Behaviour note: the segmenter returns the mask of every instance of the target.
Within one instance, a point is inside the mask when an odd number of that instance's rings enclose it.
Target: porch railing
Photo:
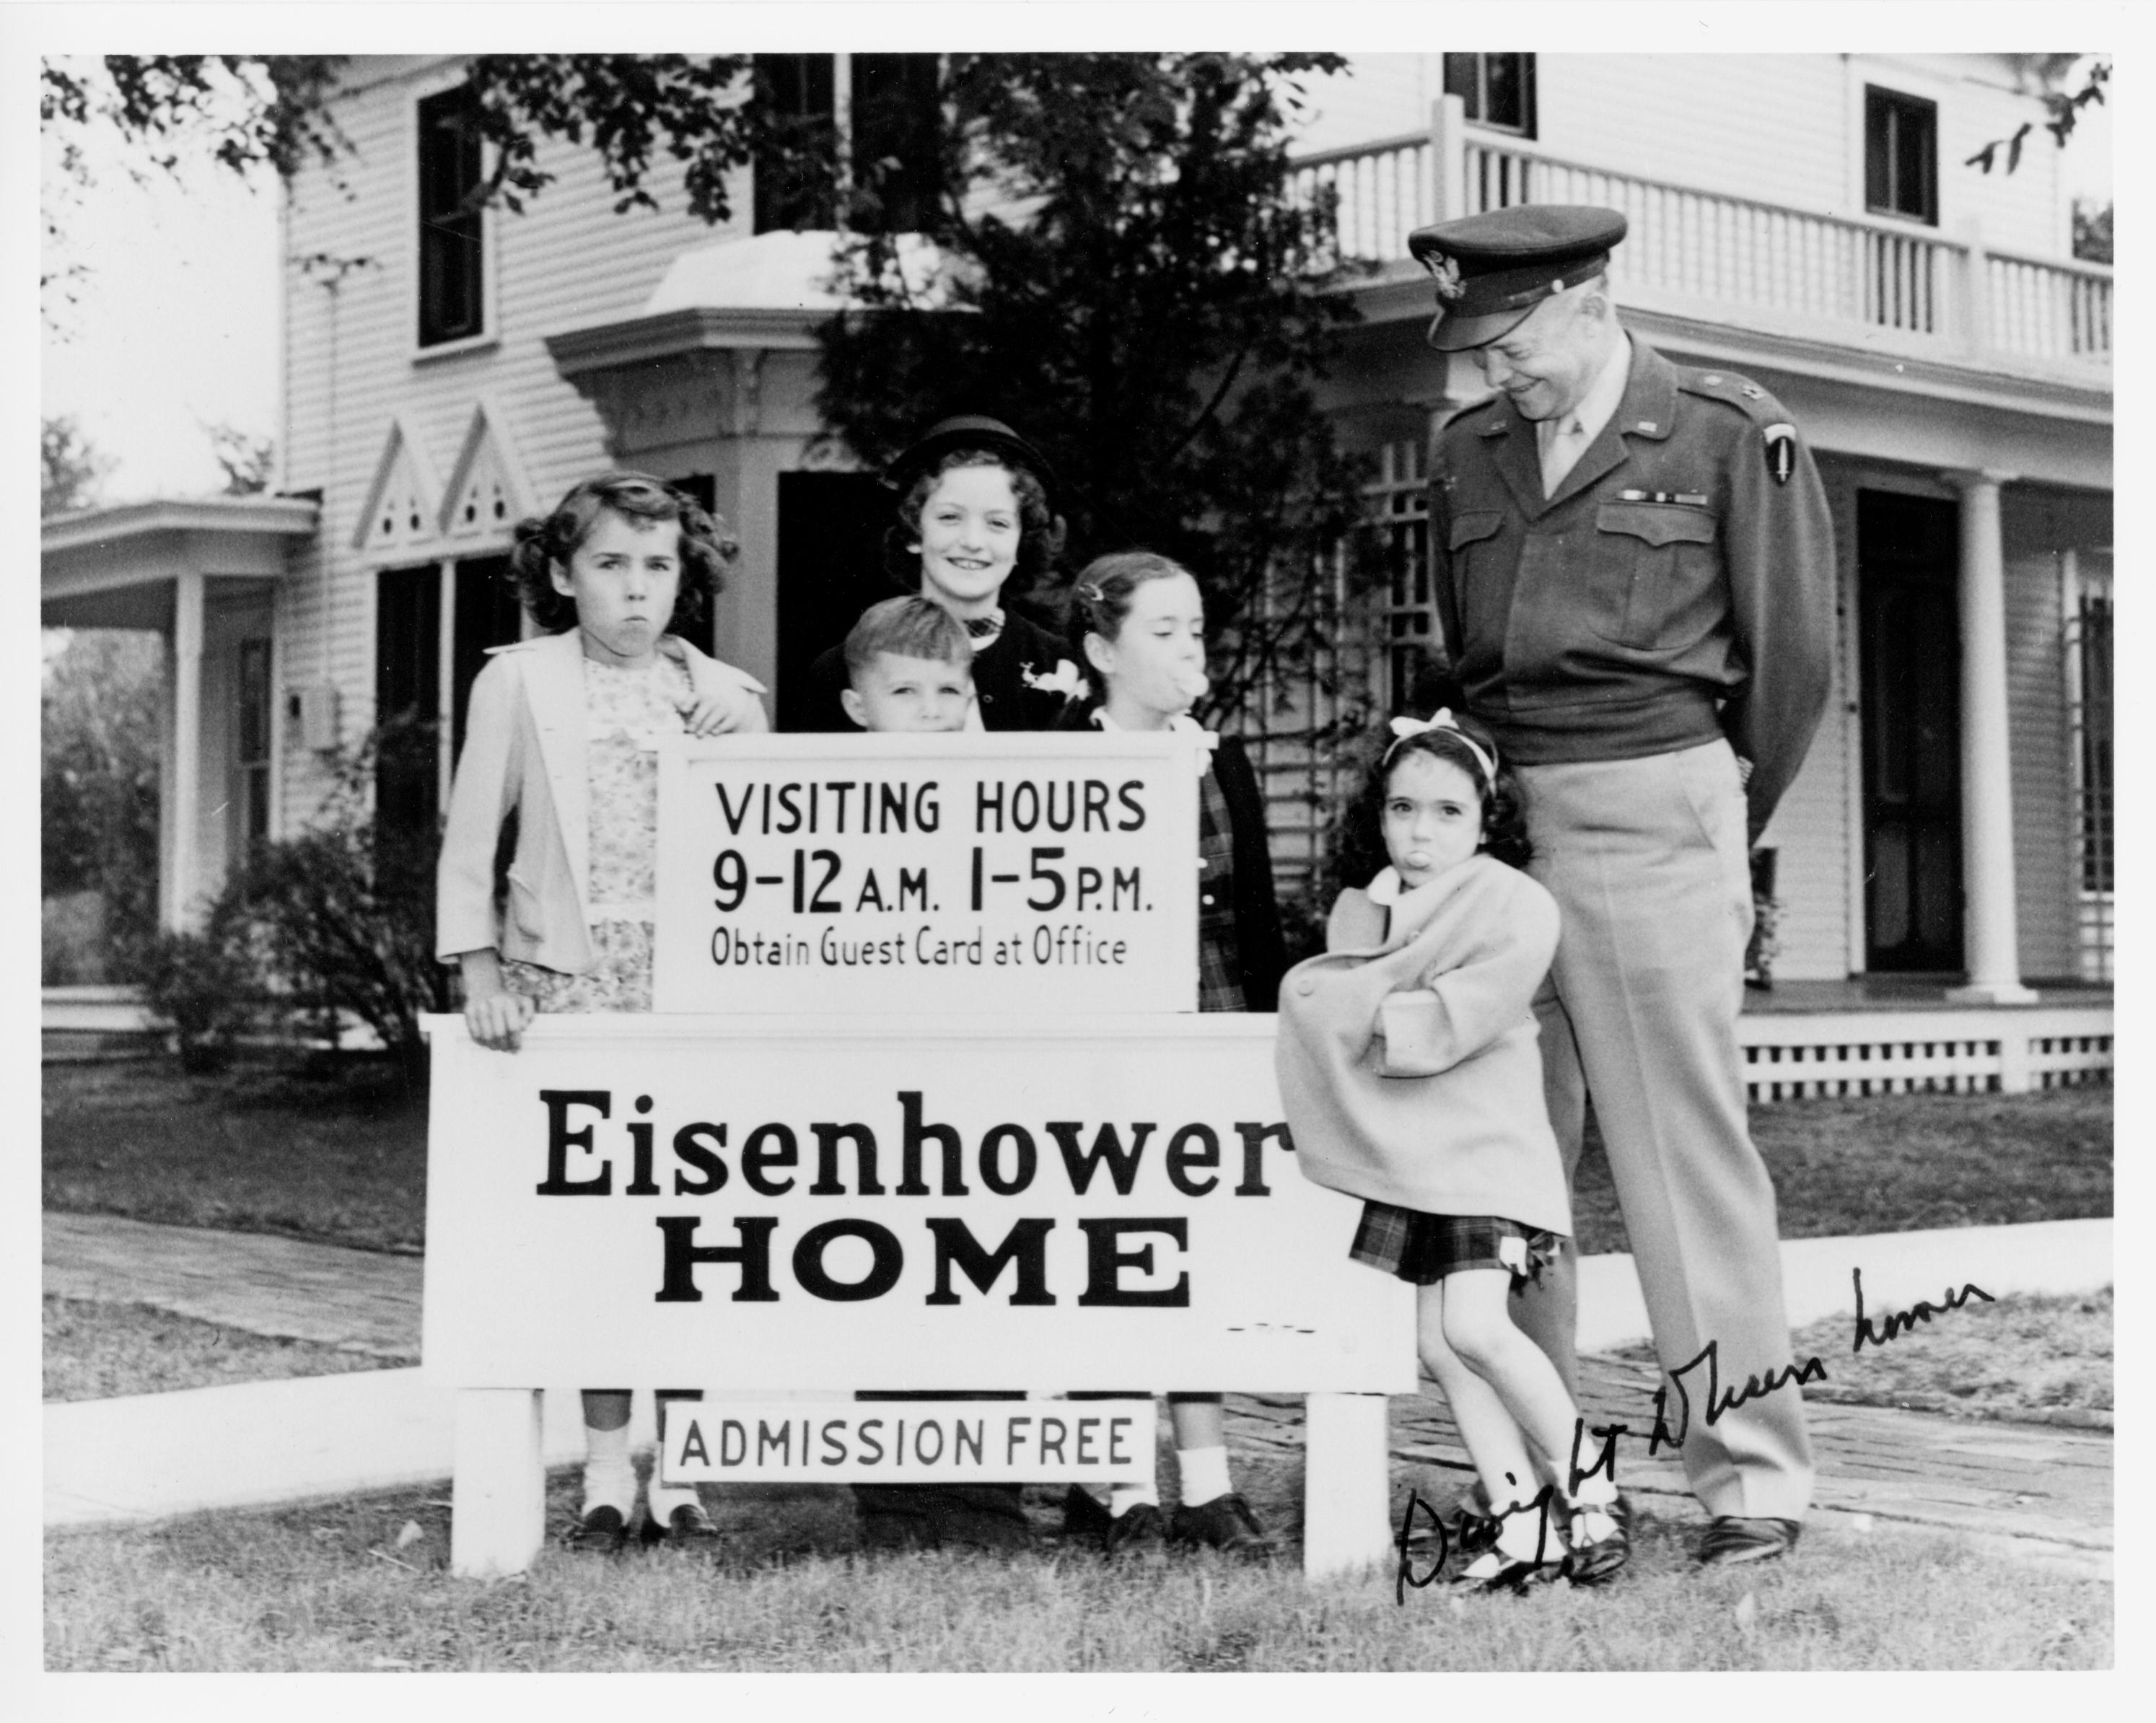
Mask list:
[[[1692,303],[1723,320],[1741,320],[1748,310],[1850,332],[1897,330],[1951,357],[2108,366],[2112,351],[2112,271],[2102,264],[2028,256],[1988,247],[1974,228],[1953,236],[1889,221],[1822,213],[1629,175],[1466,135],[1456,96],[1435,105],[1431,130],[1297,158],[1291,183],[1306,198],[1328,188],[1337,200],[1334,244],[1342,260],[1382,265],[1406,259],[1406,237],[1418,225],[1522,203],[1590,203],[1622,209],[1631,224],[1620,258],[1624,289]]]

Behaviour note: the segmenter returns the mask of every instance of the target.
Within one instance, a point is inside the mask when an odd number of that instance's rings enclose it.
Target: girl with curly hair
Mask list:
[[[1511,1320],[1509,1293],[1539,1274],[1572,1227],[1565,1180],[1543,1099],[1533,999],[1555,952],[1559,922],[1555,900],[1521,869],[1529,859],[1519,788],[1486,731],[1441,710],[1427,721],[1399,718],[1357,804],[1351,849],[1385,861],[1367,886],[1343,891],[1328,919],[1327,952],[1292,969],[1281,984],[1276,1067],[1300,1170],[1316,1182],[1364,1199],[1351,1256],[1417,1286],[1418,1350],[1450,1404],[1488,1504],[1458,1582],[1513,1588],[1562,1574],[1581,1584],[1609,1579],[1630,1550],[1612,1476],[1593,1469],[1577,1407],[1548,1356]]]
[[[662,481],[636,473],[608,473],[577,483],[549,515],[521,521],[510,565],[538,635],[496,651],[474,683],[437,874],[438,956],[461,971],[467,1029],[480,1045],[514,1054],[536,1013],[651,1010],[656,833],[656,738],[671,732],[704,735],[767,729],[756,679],[701,653],[681,637],[701,622],[737,546],[723,522]],[[607,1388],[583,1393],[588,1449],[583,1506],[571,1546],[612,1552],[626,1541],[637,1486],[628,1446],[630,1390]],[[693,1488],[662,1486],[654,1472],[644,1539],[689,1545],[716,1538]],[[512,818],[516,830],[504,895],[496,892],[495,855]],[[661,1391],[661,1401],[698,1395]]]

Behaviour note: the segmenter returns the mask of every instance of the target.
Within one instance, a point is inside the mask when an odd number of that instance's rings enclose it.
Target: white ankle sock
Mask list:
[[[1224,1444],[1198,1449],[1177,1450],[1182,1505],[1194,1508],[1230,1493],[1231,1487],[1227,1451]]]
[[[1115,1482],[1110,1485],[1108,1506],[1111,1516],[1120,1517],[1138,1505],[1145,1505],[1158,1507],[1160,1500],[1156,1485],[1151,1483],[1132,1483]]]
[[[646,1495],[648,1511],[654,1520],[664,1525],[674,1511],[680,1507],[700,1505],[700,1500],[696,1490],[691,1485],[670,1485],[663,1484],[657,1474],[654,1459],[654,1469],[648,1483]]]
[[[583,1472],[583,1498],[580,1517],[601,1506],[612,1506],[627,1520],[634,1505],[636,1479],[629,1450],[629,1431],[626,1426],[608,1431],[586,1426],[588,1454]]]

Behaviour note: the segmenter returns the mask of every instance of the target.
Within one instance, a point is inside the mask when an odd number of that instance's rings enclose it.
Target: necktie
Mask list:
[[[1546,421],[1538,428],[1541,444],[1541,466],[1545,497],[1553,495],[1582,454],[1589,439],[1577,413],[1573,413],[1555,422]]]

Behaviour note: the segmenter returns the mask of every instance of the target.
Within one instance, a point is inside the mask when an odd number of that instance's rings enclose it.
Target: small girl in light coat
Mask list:
[[[550,516],[520,522],[511,566],[533,623],[548,633],[497,650],[474,683],[437,872],[437,956],[461,969],[468,1031],[482,1046],[514,1054],[535,1013],[651,1010],[656,836],[656,737],[670,731],[698,735],[767,730],[756,679],[701,653],[680,636],[702,619],[737,546],[723,524],[684,494],[640,473],[608,473],[575,485]],[[628,1446],[630,1390],[603,1389],[583,1392],[588,1452],[583,1505],[571,1546],[612,1553],[626,1541],[637,1486]],[[709,1543],[717,1534],[691,1487],[662,1487],[654,1472],[647,1494],[646,1542]],[[496,851],[512,815],[516,832],[502,897],[497,897]],[[662,1392],[661,1401],[698,1395]]]
[[[1299,1167],[1313,1182],[1366,1199],[1351,1255],[1418,1286],[1418,1346],[1424,1367],[1443,1390],[1497,1522],[1495,1541],[1455,1577],[1466,1583],[1516,1588],[1563,1572],[1578,1583],[1608,1579],[1629,1551],[1608,1474],[1573,1479],[1598,1456],[1591,1439],[1574,1444],[1579,1413],[1549,1359],[1512,1320],[1507,1304],[1512,1285],[1534,1274],[1572,1223],[1558,1148],[1545,1110],[1532,999],[1555,951],[1559,916],[1553,899],[1519,869],[1529,857],[1518,790],[1487,737],[1440,711],[1427,722],[1399,718],[1354,813],[1355,837],[1390,861],[1365,888],[1343,891],[1327,922],[1327,952],[1293,968],[1281,986],[1277,1072]]]

